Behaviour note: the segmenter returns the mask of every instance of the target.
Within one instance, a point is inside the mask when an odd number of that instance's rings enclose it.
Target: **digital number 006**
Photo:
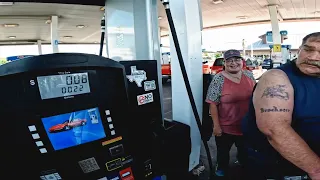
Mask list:
[[[69,85],[75,85],[83,83],[83,84],[88,82],[88,78],[86,74],[78,75],[79,74],[75,75],[70,75],[66,76],[66,84]]]

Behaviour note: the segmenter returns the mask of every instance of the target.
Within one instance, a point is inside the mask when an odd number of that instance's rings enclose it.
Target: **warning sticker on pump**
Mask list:
[[[147,91],[155,90],[156,89],[156,85],[155,80],[151,80],[153,81],[145,81],[144,84],[144,90]]]
[[[143,70],[137,70],[136,66],[131,66],[131,75],[127,75],[127,76],[128,79],[131,83],[135,81],[135,83],[136,83],[138,87],[142,87],[142,82],[145,80],[147,80],[146,72]]]
[[[89,173],[100,169],[100,168],[95,159],[96,158],[91,157],[93,158],[86,159],[78,162],[80,166],[84,173]]]
[[[148,93],[146,94],[145,94],[137,96],[138,105],[142,105],[153,102],[154,101],[153,97],[153,93]]]

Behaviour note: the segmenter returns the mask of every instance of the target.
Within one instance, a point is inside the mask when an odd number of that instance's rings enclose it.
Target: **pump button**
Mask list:
[[[119,159],[113,160],[111,161],[106,163],[106,166],[108,171],[112,171],[119,168],[123,166],[121,158],[117,158]]]
[[[134,180],[134,178],[132,172],[131,167],[128,168],[123,170],[119,172],[120,175],[122,180]]]
[[[58,173],[54,173],[55,177],[59,180],[61,180],[62,179],[60,175]]]
[[[111,133],[111,135],[115,135],[116,134],[115,130],[112,130]]]
[[[53,175],[55,174],[48,174],[50,175],[45,175],[46,179],[51,180],[59,180]]]
[[[110,110],[105,110],[105,114],[108,115],[110,115]]]
[[[33,132],[37,130],[35,126],[36,125],[31,125],[33,126],[28,126],[30,132]]]
[[[46,148],[43,148],[39,149],[41,153],[47,153],[47,149]]]
[[[33,139],[39,139],[40,137],[38,133],[34,134],[32,134]]]
[[[44,146],[43,142],[41,141],[37,141],[36,144],[38,147]]]
[[[107,177],[102,177],[104,178],[97,179],[100,180],[108,180]]]

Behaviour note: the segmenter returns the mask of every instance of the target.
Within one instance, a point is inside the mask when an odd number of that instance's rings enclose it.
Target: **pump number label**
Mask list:
[[[144,84],[144,90],[147,91],[151,91],[156,89],[156,85],[155,80],[151,80],[153,81],[145,81]]]
[[[153,93],[149,93],[145,94],[137,96],[137,99],[138,105],[142,105],[150,103],[154,101],[153,97]]]

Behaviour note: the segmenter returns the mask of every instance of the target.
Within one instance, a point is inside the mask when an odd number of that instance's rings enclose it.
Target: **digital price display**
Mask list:
[[[54,75],[48,76],[41,76],[37,77],[37,80],[40,93],[42,99],[48,99],[62,97],[77,95],[83,94],[90,93],[90,89],[88,73],[75,73],[73,74]]]

